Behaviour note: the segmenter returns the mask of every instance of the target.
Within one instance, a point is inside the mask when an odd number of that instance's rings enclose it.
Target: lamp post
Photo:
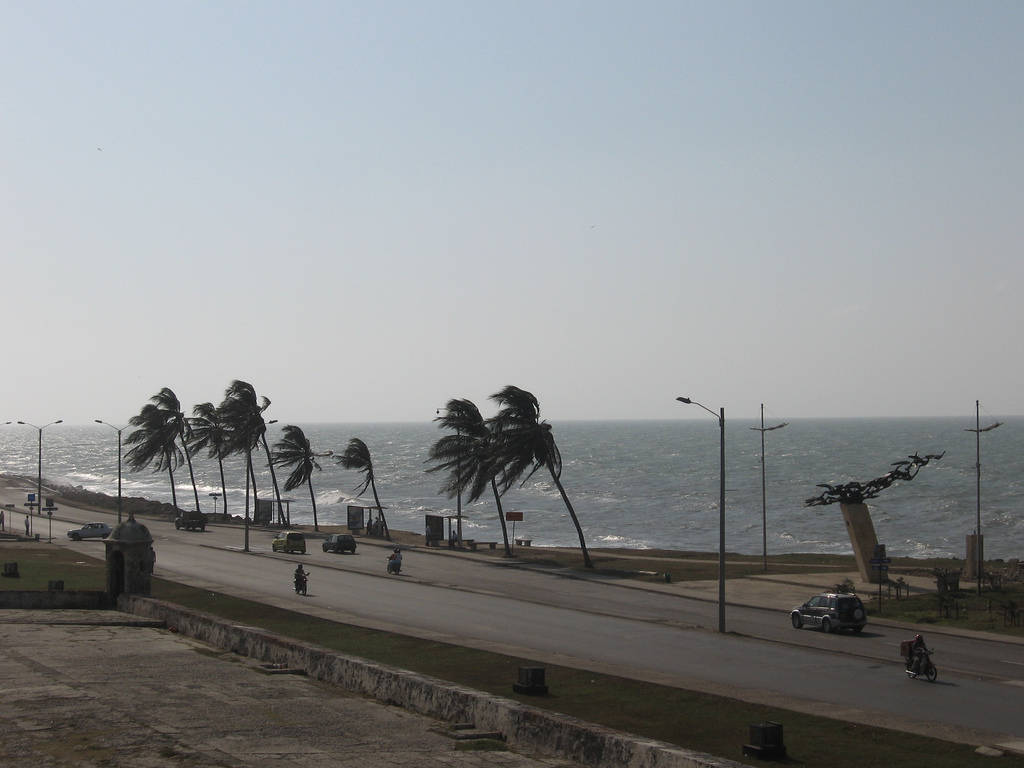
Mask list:
[[[721,407],[718,414],[700,403],[686,397],[676,397],[677,401],[687,404],[697,405],[718,420],[720,431],[720,488],[719,511],[719,557],[718,580],[718,632],[725,633],[725,408]]]
[[[106,425],[116,431],[118,442],[118,494],[117,517],[118,524],[122,522],[122,431],[127,427],[119,427],[98,419],[94,419],[95,423]]]
[[[17,424],[30,426],[38,430],[38,469],[37,484],[36,509],[41,510],[42,506],[41,483],[42,447],[42,432],[47,427],[62,423],[62,419],[40,426],[19,420]]]
[[[1002,422],[996,422],[983,428],[980,427],[980,401],[976,400],[976,427],[972,429],[968,428],[964,430],[976,433],[976,463],[977,485],[977,507],[975,551],[976,561],[977,589],[979,596],[982,591],[983,561],[982,550],[981,517],[981,473],[980,450],[980,434],[994,429],[1001,426]]]
[[[750,429],[761,432],[761,457],[762,479],[762,524],[763,554],[763,572],[767,573],[768,568],[767,561],[766,506],[766,479],[765,456],[765,432],[783,428],[789,424],[785,422],[769,427],[765,427],[764,420],[764,405],[762,402],[761,407],[761,427],[750,427]]]
[[[208,494],[210,498],[213,498],[214,509],[213,513],[215,518],[217,511],[217,502],[221,494],[217,492],[213,492]]]

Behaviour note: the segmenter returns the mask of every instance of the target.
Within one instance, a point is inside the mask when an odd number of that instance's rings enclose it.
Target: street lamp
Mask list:
[[[975,549],[977,577],[977,589],[980,596],[982,589],[983,565],[981,523],[981,473],[980,450],[980,433],[990,431],[1000,426],[1003,422],[996,422],[983,428],[980,427],[980,401],[976,400],[976,428],[963,430],[976,433],[976,462],[977,484],[977,509]]]
[[[42,444],[42,432],[47,427],[62,423],[62,419],[40,426],[19,420],[17,424],[30,426],[38,430],[38,468],[37,485],[36,506],[37,510],[41,510],[42,506],[41,485]]]
[[[127,427],[119,427],[98,419],[94,419],[95,423],[106,425],[116,431],[118,442],[118,494],[117,517],[118,523],[122,523],[122,431]]]
[[[719,558],[718,581],[718,632],[725,633],[725,408],[721,407],[718,414],[700,403],[686,397],[677,397],[676,400],[685,404],[697,405],[718,420],[720,429],[720,488],[719,511]]]
[[[767,573],[768,568],[767,561],[766,511],[766,483],[765,460],[765,441],[764,434],[765,432],[783,428],[789,424],[785,422],[769,427],[765,427],[764,422],[764,405],[762,402],[761,407],[761,427],[750,427],[750,429],[761,432],[761,457],[762,479],[762,506],[763,572]]]
[[[214,509],[213,513],[215,518],[217,512],[217,501],[221,494],[217,492],[212,492],[207,495],[213,499]]]

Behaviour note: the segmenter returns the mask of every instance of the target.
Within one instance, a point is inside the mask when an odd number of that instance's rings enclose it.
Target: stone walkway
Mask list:
[[[457,751],[455,741],[435,731],[437,722],[290,674],[273,674],[250,660],[213,649],[122,614],[69,611],[0,611],[0,766],[80,766],[176,768],[272,766],[279,767],[357,766],[368,768],[558,768],[572,766],[564,760],[535,758],[507,751]],[[124,621],[110,622],[112,614]]]

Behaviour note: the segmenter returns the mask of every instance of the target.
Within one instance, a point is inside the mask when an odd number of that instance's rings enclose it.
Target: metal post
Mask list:
[[[723,406],[717,415],[710,409],[698,402],[686,397],[676,397],[677,401],[687,404],[694,404],[706,411],[718,420],[720,429],[720,462],[719,539],[718,597],[718,632],[725,633],[725,410]]]
[[[760,411],[761,421],[760,433],[761,441],[762,496],[762,534],[763,556],[763,572],[767,573],[768,568],[767,561],[766,511],[766,466],[765,443],[764,405],[762,402]]]
[[[118,503],[117,507],[118,513],[117,519],[120,524],[122,521],[122,432],[125,427],[120,428],[114,425],[99,419],[94,419],[94,423],[103,424],[113,429],[117,432],[118,444]]]
[[[981,510],[981,473],[980,450],[980,401],[976,399],[976,426],[975,430],[976,438],[976,488],[977,492],[976,501],[976,563],[977,589],[979,596],[982,591],[983,560],[982,551]]]
[[[783,428],[787,425],[787,421],[770,427],[765,427],[764,422],[764,405],[762,402],[761,407],[761,427],[752,427],[750,429],[761,432],[761,450],[762,486],[762,529],[763,551],[763,572],[767,572],[768,568],[767,561],[766,488],[766,465],[765,432]]]
[[[119,525],[122,521],[122,437],[122,429],[117,429],[118,445],[118,516],[117,518]]]
[[[976,428],[964,430],[976,433],[976,462],[977,490],[975,558],[977,585],[977,589],[979,596],[982,591],[983,569],[981,518],[981,473],[980,450],[980,433],[993,430],[1002,424],[1002,422],[996,422],[983,428],[980,427],[980,401],[976,399]]]
[[[725,633],[725,409],[721,406],[719,419],[720,427],[720,501],[719,510],[720,526],[719,549],[718,620],[718,632]]]

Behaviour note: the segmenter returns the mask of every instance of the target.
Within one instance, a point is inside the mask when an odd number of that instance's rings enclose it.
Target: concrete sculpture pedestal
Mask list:
[[[844,521],[850,537],[859,574],[862,580],[871,583],[878,583],[880,579],[880,571],[872,567],[871,560],[874,556],[878,542],[867,505],[863,503],[840,503]]]

